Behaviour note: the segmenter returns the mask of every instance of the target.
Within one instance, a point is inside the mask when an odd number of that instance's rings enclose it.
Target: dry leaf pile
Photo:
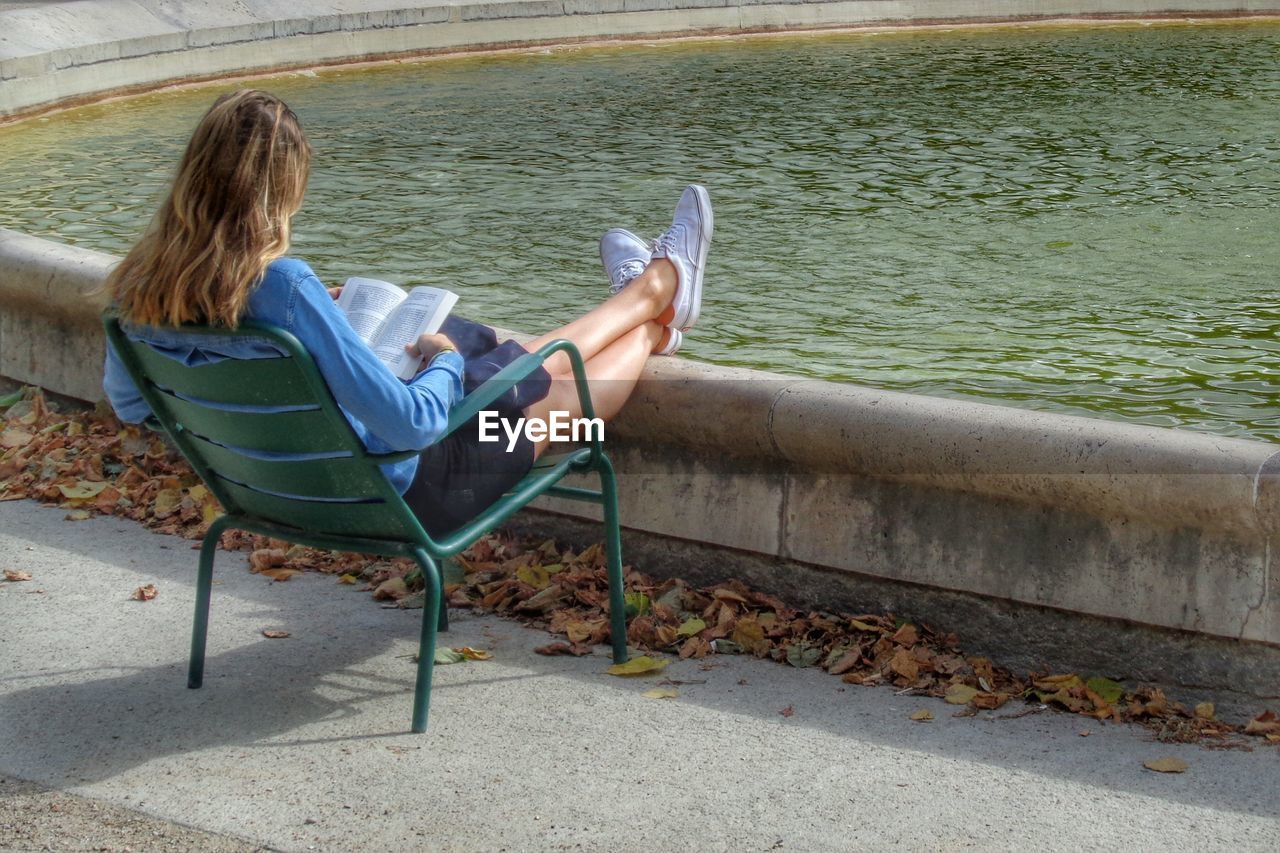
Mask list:
[[[110,412],[100,409],[90,413],[60,414],[50,406],[39,389],[28,388],[0,399],[5,421],[0,432],[0,501],[30,498],[69,509],[69,519],[82,520],[97,512],[132,518],[160,532],[195,538],[202,537],[209,523],[221,513],[220,507],[182,457],[170,449],[160,435],[138,427],[122,425]]]
[[[1188,709],[1152,687],[1130,692],[1112,679],[1065,674],[1016,675],[984,658],[963,655],[955,635],[883,614],[852,615],[800,610],[734,580],[698,589],[677,578],[658,581],[627,567],[628,643],[644,652],[613,674],[641,675],[659,672],[670,662],[662,653],[692,660],[727,654],[753,655],[800,668],[819,668],[853,685],[890,685],[902,692],[940,697],[967,715],[999,709],[1011,700],[1030,701],[1103,720],[1134,721],[1152,726],[1161,740],[1185,742],[1247,733],[1280,744],[1280,720],[1269,710],[1242,727],[1217,720],[1210,702]],[[29,497],[69,509],[78,519],[100,513],[129,517],[159,532],[199,539],[222,510],[185,462],[155,433],[122,424],[103,407],[90,413],[60,414],[51,407],[37,388],[0,398],[4,420],[0,438],[0,501]],[[489,535],[458,559],[463,577],[444,588],[450,606],[511,615],[566,638],[537,649],[542,654],[586,655],[609,638],[608,601],[604,550],[598,543],[577,554],[550,541],[536,543]],[[422,580],[412,562],[326,552],[232,530],[223,536],[223,548],[249,550],[251,571],[282,582],[305,569],[337,575],[340,583],[361,584],[387,606],[423,607]]]

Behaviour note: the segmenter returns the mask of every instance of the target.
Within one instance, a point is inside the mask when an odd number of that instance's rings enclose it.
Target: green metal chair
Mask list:
[[[413,558],[421,569],[426,587],[411,731],[424,732],[427,723],[437,630],[447,630],[447,602],[443,601],[440,561],[461,551],[543,493],[604,506],[613,658],[618,664],[627,660],[625,613],[615,473],[597,437],[581,448],[550,458],[545,455],[525,478],[477,518],[439,539],[430,537],[377,466],[411,457],[418,451],[378,454],[368,453],[338,407],[313,360],[294,335],[278,328],[246,321],[237,331],[190,326],[192,335],[223,335],[264,339],[283,355],[277,358],[227,359],[190,367],[128,337],[116,317],[104,316],[106,335],[156,418],[227,512],[211,524],[201,546],[188,684],[193,689],[202,685],[214,555],[221,534],[230,527],[319,548]],[[449,415],[448,433],[460,427],[537,369],[552,353],[564,351],[571,362],[584,417],[594,417],[581,355],[571,343],[560,339],[514,361],[462,400]],[[601,491],[558,485],[567,473],[597,471]],[[276,459],[281,454],[303,457],[298,459]]]

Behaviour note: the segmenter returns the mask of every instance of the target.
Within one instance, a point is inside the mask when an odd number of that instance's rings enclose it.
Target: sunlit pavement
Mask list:
[[[824,673],[738,657],[673,662],[662,675],[639,679],[609,677],[607,649],[585,658],[543,657],[531,652],[549,636],[504,619],[457,612],[444,644],[490,649],[494,659],[438,667],[428,733],[408,734],[419,612],[382,609],[368,594],[315,574],[276,584],[249,573],[242,553],[218,556],[205,687],[195,692],[184,686],[196,557],[190,543],[112,517],[66,522],[65,511],[16,500],[0,504],[0,568],[28,572],[33,580],[0,584],[0,772],[162,818],[280,849],[669,849],[1071,849],[1078,848],[1275,850],[1280,844],[1280,749],[1258,745],[1250,752],[1157,743],[1147,730],[1050,712],[1013,717],[1023,705],[964,719],[939,700],[850,686]],[[1143,768],[1144,761],[1173,756],[1188,763],[1184,774],[1158,774]],[[643,696],[665,677],[680,694],[669,700]],[[152,601],[131,601],[133,590],[148,583],[159,589]],[[933,712],[931,723],[909,719],[921,708]],[[288,639],[265,639],[263,630],[289,631]]]

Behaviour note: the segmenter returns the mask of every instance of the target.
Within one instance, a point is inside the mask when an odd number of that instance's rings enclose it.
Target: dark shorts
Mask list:
[[[521,431],[511,451],[505,430],[500,431],[500,441],[479,442],[478,419],[473,419],[422,452],[415,478],[403,497],[428,534],[438,536],[451,532],[489,507],[528,473],[534,461],[534,446]],[[441,329],[456,343],[464,359],[464,393],[470,393],[502,368],[528,351],[513,340],[499,344],[490,328],[452,315]],[[523,409],[544,398],[549,391],[551,379],[541,368],[493,404],[491,409],[498,412],[503,420],[523,417]]]
[[[404,498],[428,534],[437,537],[450,532],[469,521],[495,502],[529,472],[534,461],[534,446],[521,431],[514,446],[508,451],[509,441],[504,431],[496,442],[479,442],[478,420],[473,419],[422,452],[416,474]],[[512,415],[502,414],[504,422]],[[513,417],[522,417],[517,411]]]

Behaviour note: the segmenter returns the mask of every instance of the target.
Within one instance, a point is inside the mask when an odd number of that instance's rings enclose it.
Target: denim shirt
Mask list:
[[[294,334],[313,358],[331,392],[366,448],[375,453],[423,449],[437,440],[446,428],[450,408],[463,397],[463,358],[457,353],[443,353],[408,383],[400,381],[355,332],[313,271],[301,260],[284,257],[270,264],[262,282],[252,291],[245,318],[275,325]],[[265,341],[210,336],[199,340],[165,328],[132,326],[126,329],[132,339],[144,341],[160,352],[191,366],[227,358],[269,358],[280,354]],[[136,423],[143,421],[151,412],[111,346],[107,347],[103,388],[114,411],[123,422]],[[389,480],[401,494],[407,490],[419,465],[417,456],[381,467]]]

